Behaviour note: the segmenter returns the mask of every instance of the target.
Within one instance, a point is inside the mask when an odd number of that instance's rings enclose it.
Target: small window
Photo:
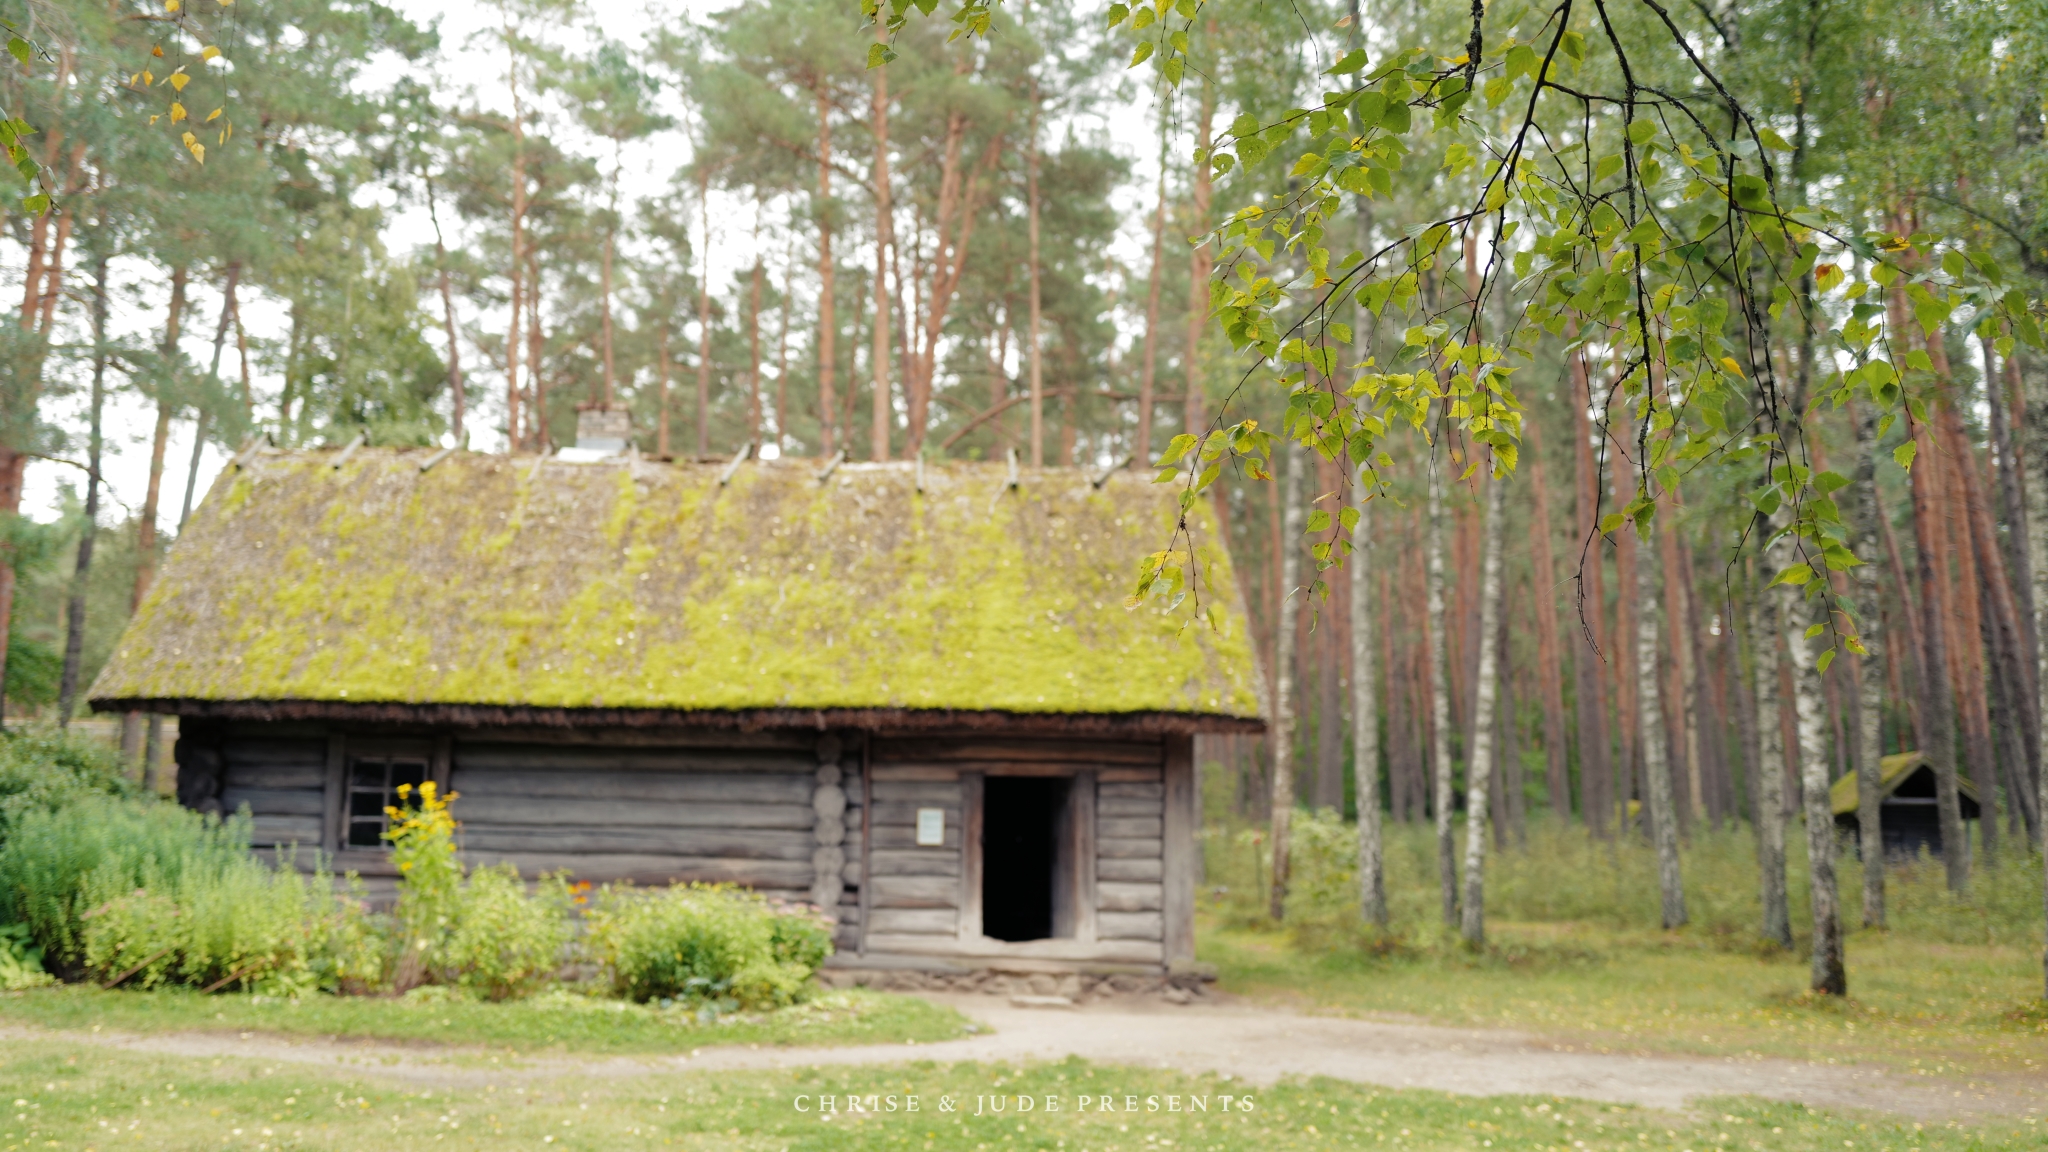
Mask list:
[[[386,809],[417,804],[417,797],[402,802],[398,789],[405,784],[415,790],[428,779],[429,765],[424,757],[399,755],[351,756],[349,763],[345,848],[376,848],[384,845],[383,833],[390,827]]]

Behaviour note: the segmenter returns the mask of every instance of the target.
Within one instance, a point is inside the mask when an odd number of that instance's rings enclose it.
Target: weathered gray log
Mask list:
[[[925,806],[959,806],[961,799],[961,790],[957,781],[903,781],[879,780],[872,785],[872,797],[875,804],[901,803]]]
[[[1098,929],[1101,938],[1107,940],[1161,940],[1163,936],[1163,917],[1161,912],[1115,912],[1103,911],[1098,913]]]
[[[542,746],[527,744],[474,743],[463,741],[455,746],[456,768],[541,769],[556,771],[627,771],[660,770],[674,771],[783,772],[807,778],[816,766],[809,753],[793,750],[678,747]]]
[[[327,782],[324,762],[316,764],[269,765],[241,764],[230,761],[224,769],[223,786],[229,789],[306,789],[324,791]]]
[[[1098,799],[1098,816],[1104,818],[1148,818],[1157,819],[1163,816],[1163,803],[1157,799],[1119,797]]]
[[[317,739],[265,739],[231,738],[224,743],[221,751],[224,763],[231,767],[323,767],[325,762],[325,741]]]
[[[513,863],[525,877],[567,869],[575,879],[600,883],[630,880],[638,884],[661,884],[679,882],[725,882],[761,889],[783,889],[798,895],[809,888],[813,868],[808,860],[794,861],[688,857],[645,854],[541,854],[496,852],[471,852],[464,855],[471,867],[506,862]]]
[[[871,934],[926,935],[952,938],[957,936],[959,913],[952,909],[888,909],[876,907],[869,912],[869,930]]]
[[[1098,854],[1097,869],[1098,883],[1115,881],[1122,882],[1157,882],[1163,879],[1163,860],[1159,858],[1114,858],[1102,857]]]
[[[231,786],[222,791],[220,798],[225,811],[234,812],[246,803],[255,816],[324,816],[326,809],[326,797],[323,789],[243,788]]]
[[[1165,739],[1164,793],[1162,938],[1168,963],[1195,960],[1194,913],[1194,886],[1197,873],[1196,778],[1192,735],[1173,735]]]
[[[564,827],[557,825],[513,825],[465,822],[459,836],[464,850],[527,853],[637,853],[685,856],[808,861],[816,845],[808,832],[768,829],[641,827]]]
[[[1163,748],[1158,741],[1141,742],[1002,739],[979,737],[967,740],[922,738],[878,739],[871,744],[871,759],[878,764],[902,762],[1054,762],[1099,765],[1157,765],[1163,763]]]
[[[959,890],[957,878],[942,876],[878,876],[874,880],[874,908],[955,908]]]
[[[1163,834],[1163,818],[1156,816],[1147,818],[1103,818],[1098,820],[1099,834],[1106,839],[1159,839]]]
[[[295,843],[309,850],[320,847],[324,824],[322,817],[317,816],[258,816],[253,819],[251,843],[256,846],[269,846]]]
[[[885,850],[878,847],[869,854],[874,875],[877,880],[885,876],[940,876],[957,877],[962,869],[959,852],[934,849]]]
[[[1140,839],[1102,838],[1097,845],[1099,858],[1146,858],[1157,859],[1162,857],[1162,842],[1159,838]]]
[[[1105,882],[1098,883],[1098,908],[1105,912],[1127,912],[1160,911],[1163,907],[1163,884],[1157,883]]]
[[[808,804],[691,803],[649,803],[620,800],[593,800],[479,795],[464,793],[455,813],[466,822],[509,824],[553,824],[559,826],[671,826],[724,828],[773,828],[811,830],[817,818]]]
[[[1103,799],[1139,799],[1162,802],[1164,793],[1163,782],[1118,782],[1100,784],[1099,793]]]
[[[458,759],[451,785],[467,798],[493,795],[660,802],[809,804],[814,785],[808,774],[705,772],[659,770],[618,773],[550,770],[477,768]]]

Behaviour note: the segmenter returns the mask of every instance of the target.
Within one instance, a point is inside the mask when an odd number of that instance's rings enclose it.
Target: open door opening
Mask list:
[[[1011,942],[1043,939],[1072,933],[1064,895],[1067,809],[1070,781],[1063,778],[1031,777],[989,777],[985,783],[983,849],[983,931],[988,937]]]

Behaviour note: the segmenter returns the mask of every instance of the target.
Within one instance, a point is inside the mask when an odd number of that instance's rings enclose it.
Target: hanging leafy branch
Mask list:
[[[207,149],[194,127],[215,132],[217,146],[224,145],[233,135],[232,119],[225,119],[226,83],[224,75],[217,80],[218,104],[200,120],[194,121],[183,102],[187,86],[195,79],[194,68],[203,69],[212,61],[225,59],[217,38],[194,18],[181,0],[163,0],[164,15],[156,18],[170,24],[176,35],[170,38],[178,49],[175,61],[165,53],[162,41],[152,46],[151,58],[164,61],[171,71],[159,81],[150,64],[130,76],[129,89],[143,92],[155,87],[171,88],[170,102],[164,112],[150,115],[149,123],[153,126],[166,117],[175,131],[179,131],[181,144],[199,164],[204,164]],[[234,0],[216,0],[224,19],[232,20]],[[185,50],[187,42],[200,45],[196,54]]]
[[[25,189],[19,203],[23,211],[38,215],[49,211],[53,201],[54,176],[28,151],[27,139],[38,131],[27,121],[0,104],[0,151],[22,181]],[[16,25],[0,19],[0,32],[5,32],[7,53],[21,66],[27,69],[35,59],[49,60],[49,55],[42,47],[22,35]]]
[[[1800,422],[1813,405],[1863,389],[1888,427],[1902,411],[1919,422],[1936,384],[1917,353],[1895,356],[1875,318],[1884,292],[1902,289],[1929,332],[1961,308],[2040,347],[2035,308],[1989,254],[1942,235],[1890,236],[1823,208],[1797,203],[1771,158],[1793,147],[1744,105],[1658,0],[1562,0],[1491,19],[1476,4],[1467,42],[1446,56],[1414,46],[1374,61],[1355,48],[1323,72],[1333,86],[1314,106],[1244,114],[1196,161],[1219,175],[1289,158],[1287,193],[1240,209],[1198,240],[1216,247],[1211,314],[1248,366],[1211,427],[1175,438],[1157,463],[1187,509],[1233,465],[1262,480],[1283,439],[1346,465],[1374,496],[1385,492],[1388,434],[1403,423],[1437,449],[1446,438],[1482,449],[1496,478],[1515,472],[1522,410],[1510,381],[1545,342],[1609,367],[1602,413],[1620,403],[1628,428],[1605,434],[1638,477],[1634,499],[1599,520],[1602,535],[1631,524],[1644,533],[1684,472],[1711,463],[1749,468],[1760,478],[1748,498],[1798,555],[1777,576],[1819,598],[1832,595],[1817,573],[1858,565],[1834,495],[1848,480],[1808,467]],[[1400,174],[1421,168],[1462,208],[1346,253],[1331,242],[1346,202],[1392,198]],[[1107,26],[1155,33],[1136,48],[1131,66],[1152,62],[1170,89],[1189,74],[1189,41],[1209,0],[1107,5]],[[1185,515],[1172,542],[1144,562],[1131,601],[1186,595],[1194,549]],[[1821,350],[1810,396],[1787,386],[1779,328],[1798,323]],[[1290,398],[1277,430],[1237,414],[1245,387],[1275,378]],[[1320,572],[1344,561],[1349,540],[1328,538],[1331,516],[1318,508],[1307,520]],[[937,0],[863,0],[868,17],[898,31],[913,7],[931,14]],[[966,0],[954,11],[955,36],[988,32],[992,5]],[[1836,642],[1859,651],[1851,617],[1829,604]],[[1490,339],[1480,329],[1485,316],[1503,325]]]

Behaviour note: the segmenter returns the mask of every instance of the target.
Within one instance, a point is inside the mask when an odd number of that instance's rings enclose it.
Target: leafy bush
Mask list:
[[[50,983],[54,980],[43,967],[43,949],[34,945],[29,928],[26,924],[8,924],[0,927],[0,991],[17,991]]]
[[[14,729],[0,736],[0,841],[4,841],[15,814],[33,808],[51,810],[75,798],[90,795],[129,796],[138,789],[124,776],[116,752],[100,741],[47,729]]]
[[[239,816],[222,821],[167,804],[87,794],[53,808],[29,807],[18,812],[11,834],[0,850],[0,921],[20,921],[59,971],[140,987],[162,984],[257,988],[282,994],[378,979],[381,949],[356,900],[338,900],[324,870],[303,877],[282,857],[274,869],[249,853],[249,819]]]
[[[658,998],[734,1005],[746,1009],[779,1007],[796,1002],[816,968],[830,952],[829,931],[810,916],[774,906],[755,894],[724,886],[680,885],[658,890],[606,887],[589,915],[589,942],[618,993],[640,1003]]]
[[[383,836],[392,843],[391,861],[399,870],[397,917],[403,941],[395,972],[396,990],[402,993],[428,980],[454,927],[462,892],[463,870],[457,855],[454,836],[456,824],[449,807],[458,794],[439,795],[431,780],[419,786],[419,803],[402,808],[386,808],[392,826]],[[401,785],[397,791],[402,800],[411,798],[411,785]]]
[[[538,894],[529,895],[514,866],[508,865],[474,870],[460,896],[453,929],[438,950],[437,962],[454,982],[493,1001],[514,998],[535,990],[557,970],[570,935],[568,886],[559,876],[542,877]]]

